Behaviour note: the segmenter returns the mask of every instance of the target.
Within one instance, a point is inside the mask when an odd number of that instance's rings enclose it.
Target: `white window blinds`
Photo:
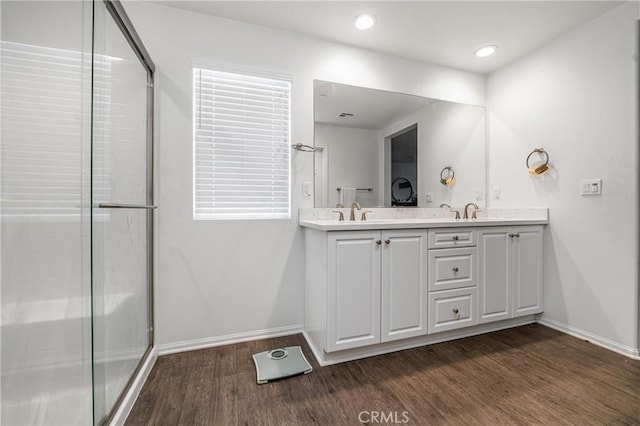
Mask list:
[[[194,68],[194,219],[273,219],[290,217],[290,103],[291,81],[198,68]]]
[[[90,79],[91,56],[78,51],[65,50],[41,46],[2,41],[0,45],[0,91],[2,122],[0,157],[2,204],[2,219],[11,218],[58,221],[63,220],[79,220],[83,199],[88,197],[88,172],[83,172],[83,158],[89,158],[89,142],[83,133],[91,118],[88,102],[91,94],[86,84]],[[94,85],[94,100],[97,105],[109,104],[111,65],[112,58],[96,55],[94,71],[105,77]],[[109,188],[104,183],[109,180],[110,171],[108,166],[94,170],[94,197],[109,199]],[[94,134],[101,134],[108,143],[110,110],[103,106],[103,120],[94,121]],[[109,143],[94,146],[93,159],[101,159],[108,155]]]

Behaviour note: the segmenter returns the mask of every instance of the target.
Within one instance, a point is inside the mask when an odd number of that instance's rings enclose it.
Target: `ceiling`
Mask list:
[[[371,89],[321,81],[314,81],[314,122],[337,126],[376,130],[381,130],[402,118],[407,116],[425,107],[433,101],[432,99],[409,95]],[[339,113],[349,113],[354,115],[348,118],[338,118]]]
[[[159,0],[155,3],[258,25],[300,33],[332,41],[419,61],[443,65],[478,73],[491,72],[541,46],[553,39],[623,3],[616,1],[375,1],[371,2],[337,1],[198,1],[181,0],[164,1]],[[352,23],[355,16],[366,11],[377,16],[377,23],[372,29],[364,31],[355,29]],[[495,44],[500,47],[492,57],[476,58],[473,54],[476,49],[487,44]]]

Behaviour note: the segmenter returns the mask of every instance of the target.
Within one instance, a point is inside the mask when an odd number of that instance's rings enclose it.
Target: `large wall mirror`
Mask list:
[[[334,207],[339,203],[347,207],[355,200],[365,207],[386,207],[397,206],[438,207],[443,203],[458,207],[472,201],[483,206],[485,197],[485,108],[482,107],[317,80],[314,84],[315,151],[314,156],[314,207]]]

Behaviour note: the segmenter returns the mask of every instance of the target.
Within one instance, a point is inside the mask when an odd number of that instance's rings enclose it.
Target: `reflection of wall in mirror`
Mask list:
[[[418,123],[418,207],[436,207],[443,203],[459,206],[469,202],[482,202],[478,198],[478,192],[483,193],[485,182],[485,119],[484,108],[475,106],[441,101],[437,101],[414,113],[401,119],[381,131],[387,142],[389,136],[415,123]],[[440,182],[440,171],[450,164],[455,170],[457,183],[452,186],[443,186]],[[434,194],[432,203],[426,203],[426,193]],[[384,182],[385,187],[390,183]]]
[[[357,191],[357,200],[363,207],[379,205],[378,176],[379,158],[378,149],[379,132],[372,130],[328,125],[316,123],[315,128],[315,146],[328,147],[328,158],[329,170],[327,184],[327,207],[334,207],[338,203],[339,195],[336,189],[340,187],[373,188],[373,192]],[[320,191],[318,179],[316,181],[316,191]]]

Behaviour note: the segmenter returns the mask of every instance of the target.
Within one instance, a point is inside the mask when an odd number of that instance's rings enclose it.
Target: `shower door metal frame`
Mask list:
[[[147,148],[146,205],[137,205],[106,203],[94,207],[103,208],[124,208],[145,209],[147,213],[147,276],[149,344],[128,382],[104,420],[104,424],[109,424],[129,391],[135,379],[139,374],[143,366],[151,354],[154,344],[154,217],[154,211],[156,207],[154,203],[154,94],[154,83],[155,65],[129,18],[121,2],[117,0],[94,0],[94,8],[97,1],[102,1],[110,15],[141,62],[147,72],[147,135],[146,139]],[[95,422],[95,404],[94,406],[94,424]]]

